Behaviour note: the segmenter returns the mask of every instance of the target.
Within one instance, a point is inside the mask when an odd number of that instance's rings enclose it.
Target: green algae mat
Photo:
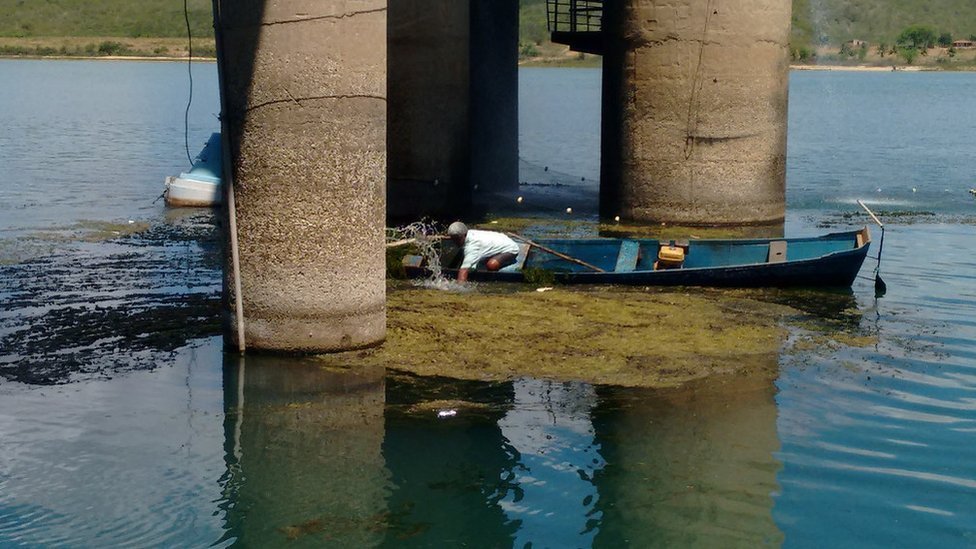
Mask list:
[[[556,288],[542,292],[532,287],[496,294],[479,287],[462,293],[391,285],[388,294],[388,333],[386,343],[374,349],[319,357],[325,366],[375,365],[425,376],[446,376],[460,379],[499,380],[524,376],[625,386],[669,387],[712,376],[759,375],[772,378],[776,374],[779,354],[788,334],[781,321],[795,312],[789,307],[731,295],[717,298],[714,293],[703,295],[682,291],[649,289],[643,291],[615,288]]]

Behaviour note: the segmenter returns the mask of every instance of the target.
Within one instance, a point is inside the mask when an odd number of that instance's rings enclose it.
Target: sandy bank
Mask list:
[[[856,72],[891,72],[895,71],[916,72],[926,70],[939,70],[937,69],[928,69],[916,66],[866,66],[862,65],[858,66],[836,65],[791,65],[790,70],[819,71],[833,71]]]

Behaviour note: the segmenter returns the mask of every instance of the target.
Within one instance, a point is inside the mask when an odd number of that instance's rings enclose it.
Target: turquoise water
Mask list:
[[[889,213],[882,271],[889,293],[876,300],[869,261],[850,295],[785,292],[770,297],[795,304],[841,332],[877,336],[862,347],[817,339],[776,356],[775,378],[656,391],[521,379],[500,384],[417,378],[383,370],[324,371],[301,359],[224,356],[213,317],[220,286],[213,222],[208,213],[167,212],[157,198],[164,177],[186,169],[182,121],[186,66],[169,63],[0,61],[0,99],[0,393],[0,546],[481,546],[485,547],[648,546],[971,546],[976,544],[976,348],[975,200],[966,191],[976,185],[976,159],[962,137],[976,125],[976,108],[951,90],[975,88],[976,74],[888,74],[794,73],[791,82],[787,234],[810,234],[867,221],[851,202],[862,197]],[[592,188],[600,74],[590,70],[522,69],[522,178],[543,174]],[[217,126],[215,66],[198,64],[190,141],[199,147]],[[149,231],[104,241],[76,239],[98,221],[121,233],[130,220],[150,225]],[[524,98],[548,89],[548,104],[564,105],[558,118]],[[174,328],[198,326],[189,336]]]

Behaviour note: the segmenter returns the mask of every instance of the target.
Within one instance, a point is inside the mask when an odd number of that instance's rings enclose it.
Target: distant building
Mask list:
[[[843,44],[847,46],[852,49],[856,49],[867,46],[867,42],[862,40],[856,39],[851,39]]]
[[[957,40],[952,43],[952,47],[959,49],[967,49],[976,48],[976,41],[970,40]]]

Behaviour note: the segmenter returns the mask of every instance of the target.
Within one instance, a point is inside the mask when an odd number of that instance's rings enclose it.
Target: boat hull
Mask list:
[[[166,178],[166,187],[164,198],[166,205],[174,207],[211,207],[222,203],[221,183],[199,181],[187,178],[170,176]]]
[[[222,187],[221,136],[220,132],[214,132],[210,137],[204,147],[194,160],[190,170],[179,175],[166,177],[164,194],[165,202],[170,207],[212,207],[222,203]]]
[[[649,262],[623,273],[609,268],[604,272],[599,272],[576,265],[562,264],[563,268],[541,269],[556,282],[566,284],[613,284],[643,286],[783,287],[850,287],[858,274],[870,245],[870,238],[867,228],[856,231],[836,233],[818,238],[783,240],[730,240],[692,241],[688,247],[690,259],[700,248],[700,255],[722,256],[726,261],[736,257],[736,247],[748,248],[753,255],[757,249],[770,248],[770,243],[783,242],[797,250],[823,248],[823,253],[809,252],[813,256],[781,261],[744,262],[740,264],[704,265],[700,264],[685,268],[656,270]],[[468,279],[475,281],[494,281],[525,282],[527,270],[536,269],[530,260],[523,271],[509,272],[469,271]],[[429,271],[409,255],[403,265],[408,276],[416,278],[429,276]],[[572,255],[573,245],[548,239],[545,244],[559,247],[561,252]],[[656,250],[664,241],[641,240],[640,245],[643,250]],[[450,278],[457,276],[457,269],[444,269],[444,275]],[[612,249],[613,242],[623,243],[617,239],[599,239]],[[532,250],[536,257],[544,256],[545,252]],[[542,266],[554,266],[553,260],[546,260]],[[593,247],[591,243],[597,239],[579,242]],[[722,249],[724,255],[715,252]],[[586,258],[597,263],[597,259]]]

